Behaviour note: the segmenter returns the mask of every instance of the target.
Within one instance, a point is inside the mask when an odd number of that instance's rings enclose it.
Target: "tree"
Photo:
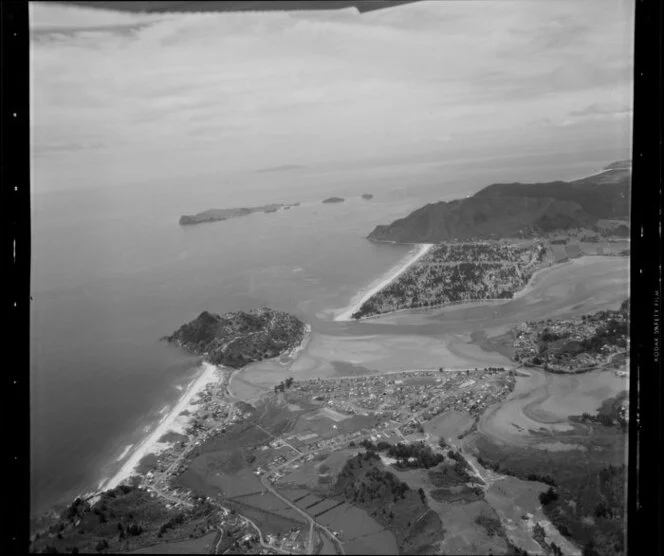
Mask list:
[[[423,504],[426,500],[426,496],[424,491],[421,487],[418,489],[418,493]]]
[[[539,499],[542,505],[545,506],[554,501],[558,500],[558,494],[554,491],[553,487],[549,487],[548,491],[539,494]]]
[[[595,546],[592,540],[591,540],[584,546],[582,554],[584,556],[600,556],[600,554],[595,550]]]
[[[107,549],[108,549],[108,543],[106,539],[102,539],[102,540],[98,542],[95,548],[96,551],[101,553],[102,552]]]

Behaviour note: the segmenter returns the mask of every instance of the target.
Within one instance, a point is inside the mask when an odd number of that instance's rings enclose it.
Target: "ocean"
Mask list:
[[[34,515],[95,488],[119,466],[119,461],[171,404],[195,374],[199,360],[159,340],[204,310],[220,313],[266,305],[296,314],[316,329],[333,326],[334,313],[346,306],[357,293],[405,257],[413,246],[372,243],[365,238],[377,224],[389,223],[426,203],[466,196],[495,181],[571,179],[593,172],[625,153],[597,153],[580,161],[576,153],[543,159],[516,159],[456,164],[432,164],[321,172],[306,169],[231,176],[194,176],[188,181],[115,185],[110,175],[107,189],[50,192],[48,183],[33,183],[32,209],[31,328],[31,508]],[[301,206],[268,214],[259,213],[222,222],[180,228],[178,216],[213,208],[261,205],[274,202],[301,202]],[[344,196],[344,204],[320,204],[328,196]],[[372,200],[362,200],[363,192],[375,195]]]

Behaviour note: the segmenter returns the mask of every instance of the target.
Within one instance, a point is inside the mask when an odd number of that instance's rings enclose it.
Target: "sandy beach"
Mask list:
[[[208,384],[216,382],[220,379],[219,368],[209,363],[203,363],[200,374],[193,380],[183,393],[175,406],[163,417],[159,423],[141,443],[131,451],[131,455],[113,477],[100,484],[99,490],[108,490],[116,487],[131,477],[142,458],[149,454],[155,454],[166,449],[170,445],[158,441],[169,432],[182,433],[189,417],[179,415],[186,410],[193,414],[195,408],[195,400]]]
[[[406,258],[395,267],[377,281],[373,283],[365,290],[361,292],[351,300],[350,305],[335,316],[334,321],[346,321],[351,320],[351,317],[368,299],[391,283],[433,248],[435,244],[418,244],[415,250],[411,251]]]

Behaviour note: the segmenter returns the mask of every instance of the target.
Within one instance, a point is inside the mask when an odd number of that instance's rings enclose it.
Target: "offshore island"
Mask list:
[[[264,307],[219,316],[206,311],[163,339],[203,358],[201,371],[176,406],[100,491],[79,497],[33,538],[32,550],[44,552],[229,553],[260,554],[521,554],[618,556],[624,552],[625,432],[628,417],[629,303],[627,299],[629,163],[624,160],[587,179],[551,184],[496,184],[465,200],[429,205],[388,226],[378,226],[369,239],[415,244],[409,256],[335,316],[337,321],[316,331],[293,315]]]
[[[182,215],[179,220],[179,224],[182,226],[211,222],[222,221],[252,214],[258,212],[271,213],[282,209],[286,210],[299,205],[299,203],[292,203],[286,204],[278,203],[261,206],[248,208],[211,209],[192,215]]]

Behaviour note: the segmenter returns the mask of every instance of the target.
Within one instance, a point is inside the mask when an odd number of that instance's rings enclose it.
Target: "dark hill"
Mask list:
[[[429,204],[415,211],[405,218],[396,221],[388,226],[377,226],[368,238],[379,241],[392,241],[401,243],[426,242],[433,243],[454,239],[497,238],[516,236],[520,230],[530,227],[548,231],[593,224],[594,220],[578,203],[567,201],[559,201],[549,198],[536,198],[513,196],[472,197],[457,201]]]
[[[620,168],[570,182],[561,181],[535,184],[510,183],[490,185],[472,196],[461,200],[429,204],[390,224],[377,226],[368,237],[373,240],[403,243],[436,242],[458,239],[479,239],[515,237],[526,231],[543,233],[574,228],[592,228],[601,219],[627,219],[629,214],[630,171]]]
[[[169,342],[174,343],[189,351],[198,355],[203,355],[212,363],[238,368],[255,361],[277,356],[298,346],[302,341],[305,331],[305,325],[293,315],[265,307],[245,312],[237,312],[227,313],[221,316],[204,311],[194,320],[182,326],[170,336],[163,338]]]
[[[618,169],[605,171],[599,174],[571,182],[558,181],[549,183],[529,184],[514,183],[508,184],[493,184],[476,193],[474,197],[483,196],[520,196],[534,198],[549,198],[577,202],[586,212],[599,219],[608,219],[627,218],[629,213],[629,200],[630,174],[629,170]]]

